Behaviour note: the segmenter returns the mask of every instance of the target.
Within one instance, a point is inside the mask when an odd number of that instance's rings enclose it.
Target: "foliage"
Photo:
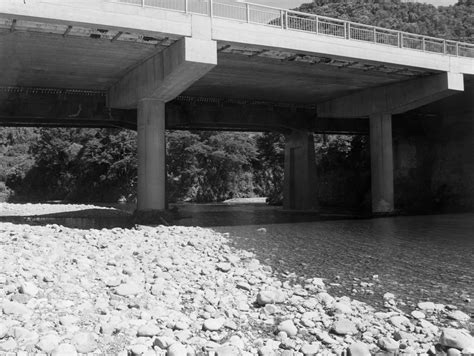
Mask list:
[[[259,195],[266,196],[269,204],[280,204],[283,199],[284,161],[284,151],[285,139],[284,135],[277,133],[270,132],[263,134],[257,138],[258,159],[254,167],[255,179],[259,189]]]
[[[415,2],[402,2],[398,0],[368,2],[368,1],[325,0],[315,0],[311,3],[303,4],[298,10],[304,12],[348,20],[365,24],[430,36],[442,37],[448,39],[474,43],[474,0],[459,0],[457,4],[445,7],[436,7],[430,4]]]

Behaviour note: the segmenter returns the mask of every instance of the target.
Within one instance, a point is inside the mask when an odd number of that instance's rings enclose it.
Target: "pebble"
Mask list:
[[[413,311],[412,310],[411,314],[414,318],[419,319],[423,319],[427,316],[422,312],[417,310]]]
[[[71,344],[75,346],[77,352],[82,353],[87,353],[96,351],[98,345],[95,339],[95,334],[94,334],[90,332],[79,332],[75,334],[74,335],[71,340]]]
[[[435,310],[436,307],[434,303],[432,302],[419,302],[417,305],[419,309],[423,310],[424,311],[431,311]]]
[[[58,336],[54,334],[49,334],[40,338],[39,342],[35,346],[41,351],[48,354],[53,352],[59,345],[61,338]]]
[[[161,332],[161,329],[155,324],[151,323],[147,323],[147,324],[140,326],[137,332],[137,336],[140,337],[153,337],[157,335]]]
[[[9,331],[8,327],[0,322],[0,339],[3,339],[8,333],[8,329]]]
[[[115,288],[115,293],[118,295],[127,297],[128,296],[138,295],[139,294],[143,292],[143,290],[141,286],[136,283],[132,282],[129,282],[122,284]]]
[[[381,349],[386,351],[395,353],[399,348],[399,342],[390,337],[383,337],[378,340],[378,345]]]
[[[347,351],[348,352],[348,356],[371,356],[371,353],[368,345],[362,342],[355,342],[350,345]]]
[[[448,315],[447,314],[448,318],[463,322],[468,321],[470,320],[470,316],[463,312],[459,310],[456,310],[449,312]]]
[[[282,321],[278,326],[278,330],[281,331],[285,332],[288,336],[292,337],[297,335],[298,331],[297,327],[295,325],[292,320],[284,320],[286,321]]]
[[[317,355],[319,351],[320,347],[320,344],[316,343],[310,343],[312,344],[306,343],[304,344],[303,344],[300,350],[301,353],[303,353],[303,355],[308,356]]]
[[[72,345],[68,343],[62,343],[52,351],[51,356],[75,356],[77,355],[77,351],[75,347]]]
[[[3,313],[7,315],[15,314],[18,315],[25,315],[30,313],[31,312],[29,308],[22,304],[17,302],[13,302],[6,301],[3,305]]]
[[[267,291],[262,291],[257,294],[257,303],[262,306],[264,306],[267,304],[275,304],[282,303],[286,300],[286,296],[285,293],[279,290],[269,290]]]
[[[219,331],[224,325],[225,321],[226,320],[222,318],[216,319],[211,318],[206,320],[205,319],[203,326],[204,330],[213,331]]]
[[[339,335],[351,335],[355,334],[359,331],[358,330],[355,324],[351,321],[347,319],[339,319],[334,322],[334,323],[331,330],[335,333]]]
[[[169,346],[166,356],[187,356],[187,349],[183,344],[179,343],[176,342]]]
[[[470,348],[474,348],[474,337],[471,336],[468,331],[461,329],[448,328],[444,328],[439,339],[440,344],[446,347],[450,347],[462,350]]]

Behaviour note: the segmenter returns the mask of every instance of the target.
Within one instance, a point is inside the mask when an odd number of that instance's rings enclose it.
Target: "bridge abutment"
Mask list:
[[[284,209],[300,211],[313,211],[317,209],[318,205],[316,191],[316,166],[315,159],[314,136],[312,132],[304,130],[295,130],[286,136],[284,170],[285,168],[283,193],[284,199]]]
[[[369,117],[370,123],[370,146],[371,168],[372,204],[372,212],[376,214],[384,214],[394,212],[394,194],[393,171],[393,154],[392,131],[392,114],[374,114]]]

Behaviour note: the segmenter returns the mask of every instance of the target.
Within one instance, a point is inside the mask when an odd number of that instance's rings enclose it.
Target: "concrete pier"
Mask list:
[[[372,212],[376,214],[385,213],[390,213],[394,211],[394,195],[393,172],[393,155],[392,132],[392,116],[389,114],[375,114],[370,116],[370,144],[371,166],[372,206]]]
[[[284,187],[284,209],[300,211],[315,211],[318,207],[316,192],[316,166],[315,159],[314,136],[312,132],[303,130],[299,131],[294,131],[286,136],[285,151],[285,161],[284,166],[285,170]]]
[[[165,191],[166,181],[165,148],[165,103],[155,99],[143,99],[138,102],[138,177],[137,200],[137,210],[141,212],[164,210],[166,207],[166,195]]]

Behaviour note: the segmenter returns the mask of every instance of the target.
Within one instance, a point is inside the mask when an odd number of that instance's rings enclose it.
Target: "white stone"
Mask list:
[[[440,344],[446,347],[451,347],[456,348],[462,350],[468,348],[474,348],[474,339],[465,329],[443,328],[439,341]]]
[[[52,334],[47,334],[49,335],[42,336],[36,346],[39,350],[48,354],[52,352],[58,347],[61,340],[61,339],[58,335]]]
[[[62,343],[52,351],[51,356],[76,356],[77,354],[76,348],[72,345],[67,343]]]
[[[298,331],[297,327],[294,324],[292,320],[285,320],[278,325],[278,330],[281,331],[285,332],[288,336],[292,337],[297,335]]]

